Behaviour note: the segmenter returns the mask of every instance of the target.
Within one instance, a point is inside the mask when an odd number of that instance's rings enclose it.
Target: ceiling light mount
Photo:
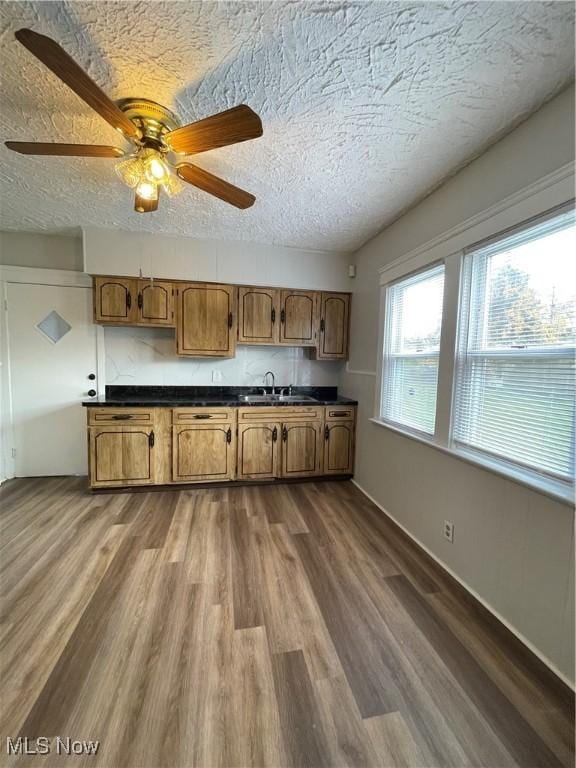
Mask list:
[[[142,134],[141,142],[148,147],[154,144],[162,145],[164,135],[181,126],[181,123],[175,114],[162,105],[151,100],[139,98],[125,98],[115,102],[121,111],[139,128]]]

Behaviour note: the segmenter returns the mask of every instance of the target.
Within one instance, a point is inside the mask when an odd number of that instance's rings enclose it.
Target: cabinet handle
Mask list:
[[[323,332],[324,332],[325,328],[325,322],[323,317],[320,322],[320,331]]]
[[[326,424],[324,432],[324,437],[326,441],[329,440],[330,432],[329,428]]]
[[[149,435],[149,446],[152,447],[154,446],[155,442],[155,438],[154,431],[151,431]]]
[[[232,328],[233,324],[233,314],[230,312],[228,316],[228,327],[231,328]]]
[[[274,324],[276,320],[276,310],[273,308],[271,311],[271,320],[272,324]]]
[[[232,432],[231,428],[228,428],[226,435],[226,441],[227,443],[231,443],[232,439]]]
[[[277,441],[278,433],[277,427],[274,427],[273,431],[272,432],[272,441],[275,442]]]
[[[133,418],[132,415],[128,414],[115,414],[110,417],[114,420],[129,420]]]
[[[194,414],[193,418],[196,419],[210,419],[212,415],[208,414]]]
[[[127,309],[130,309],[131,307],[132,300],[130,291],[127,291],[126,296],[126,305]]]
[[[139,292],[138,295],[137,300],[137,304],[139,309],[142,309],[143,303],[143,297],[142,292]]]
[[[285,311],[283,308],[281,311],[280,319],[281,323],[285,323]]]
[[[349,415],[349,411],[332,411],[331,413],[330,411],[330,416],[335,417],[345,417]]]
[[[283,427],[282,434],[282,438],[284,442],[286,442],[288,437],[288,431],[286,427]]]

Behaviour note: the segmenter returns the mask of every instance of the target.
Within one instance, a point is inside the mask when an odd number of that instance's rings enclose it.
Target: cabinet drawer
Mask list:
[[[123,423],[132,424],[136,424],[153,425],[155,409],[147,408],[107,408],[89,408],[89,414],[88,416],[90,425],[98,425],[102,424],[119,425]]]
[[[253,406],[255,407],[241,408],[238,409],[238,422],[253,422],[278,421],[282,422],[296,420],[301,421],[313,421],[322,419],[322,408],[318,407],[298,406],[291,407],[275,406]]]
[[[172,411],[172,421],[173,425],[193,423],[197,424],[208,423],[221,423],[234,421],[234,409],[230,408],[190,407],[192,408],[174,408]]]
[[[329,406],[325,408],[325,420],[353,420],[355,416],[355,407]]]

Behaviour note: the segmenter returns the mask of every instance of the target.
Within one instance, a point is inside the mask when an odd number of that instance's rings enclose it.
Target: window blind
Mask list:
[[[453,437],[456,443],[543,474],[564,480],[570,479],[574,472],[575,368],[576,320],[576,231],[574,211],[569,211],[466,254],[464,258],[457,357]]]
[[[381,419],[429,434],[434,434],[435,424],[437,387],[444,281],[444,265],[439,265],[391,285],[387,290],[381,411]]]

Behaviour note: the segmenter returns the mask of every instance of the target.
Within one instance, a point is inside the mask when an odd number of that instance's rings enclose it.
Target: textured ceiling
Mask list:
[[[112,98],[139,96],[154,99],[175,110],[185,123],[245,102],[261,115],[265,131],[261,139],[195,156],[199,165],[256,194],[257,202],[249,211],[239,211],[190,187],[174,200],[163,199],[158,213],[142,215],[133,212],[132,193],[115,177],[112,160],[24,157],[2,148],[0,229],[62,231],[83,225],[344,251],[354,249],[567,84],[573,76],[574,10],[571,2],[68,2],[0,3],[2,64],[0,121],[1,139],[117,143],[119,135],[14,40],[13,32],[24,25],[56,39]]]

